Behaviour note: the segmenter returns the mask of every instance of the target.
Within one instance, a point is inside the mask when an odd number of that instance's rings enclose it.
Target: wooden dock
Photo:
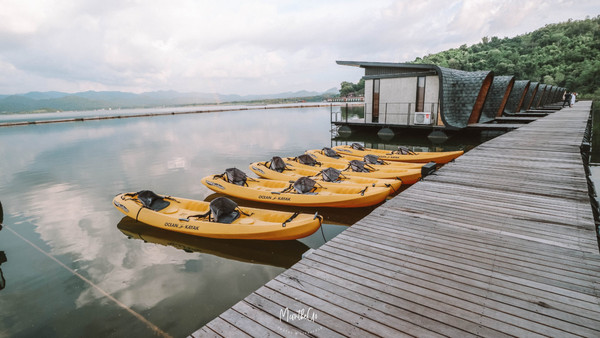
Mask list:
[[[592,103],[579,101],[573,108],[566,108],[482,144],[382,205],[369,215],[207,324],[190,336],[312,336],[335,337],[343,336],[494,337],[516,336],[521,337],[600,337],[600,258],[583,166],[579,149]]]

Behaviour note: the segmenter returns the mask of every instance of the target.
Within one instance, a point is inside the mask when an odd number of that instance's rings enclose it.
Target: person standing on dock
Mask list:
[[[570,105],[568,106],[572,107],[574,105],[576,98],[577,94],[578,93],[575,92],[571,93],[570,101]]]
[[[570,106],[571,97],[571,93],[570,92],[566,92],[564,95],[564,97],[562,107],[566,106],[564,105],[568,105]]]

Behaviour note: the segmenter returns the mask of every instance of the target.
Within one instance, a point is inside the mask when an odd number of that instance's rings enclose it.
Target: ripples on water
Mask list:
[[[111,201],[117,193],[149,189],[159,193],[202,200],[214,198],[214,194],[200,183],[202,176],[222,173],[227,167],[237,167],[249,173],[248,164],[276,156],[296,156],[309,149],[332,145],[329,121],[329,108],[256,110],[37,125],[3,128],[0,132],[0,197],[4,212],[4,228],[0,233],[0,251],[5,253],[6,261],[0,263],[5,286],[0,292],[0,336],[31,336],[60,337],[149,335],[159,333],[180,336],[189,334],[298,261],[307,249],[317,247],[343,230],[370,212],[372,208],[357,210],[323,210],[327,223],[324,229],[304,239],[287,243],[252,241],[222,241],[178,235],[147,227],[126,218],[112,206]],[[427,141],[419,140],[419,145],[428,146]]]

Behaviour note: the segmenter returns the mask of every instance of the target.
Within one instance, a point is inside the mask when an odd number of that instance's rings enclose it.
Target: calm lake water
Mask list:
[[[198,114],[50,124],[0,128],[0,198],[4,212],[4,227],[0,232],[0,260],[0,336],[23,337],[39,336],[48,337],[188,335],[298,261],[304,252],[321,245],[370,212],[374,208],[319,210],[326,217],[323,230],[301,240],[284,242],[228,241],[197,238],[160,231],[127,219],[111,205],[112,198],[119,193],[149,189],[158,193],[201,200],[215,198],[214,194],[199,182],[203,176],[223,173],[226,168],[237,167],[249,173],[248,164],[276,156],[296,156],[308,150],[345,142],[359,141],[381,148],[383,142],[374,137],[332,140],[330,130],[330,108],[278,109],[219,112]],[[403,140],[396,138],[388,143],[417,145],[422,150],[470,149],[479,140],[459,140],[435,147],[424,137]],[[253,205],[239,200],[241,205]]]

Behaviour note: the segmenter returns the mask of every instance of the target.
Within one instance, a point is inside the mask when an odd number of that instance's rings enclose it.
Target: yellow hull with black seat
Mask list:
[[[421,169],[409,169],[386,166],[376,166],[366,165],[363,161],[356,160],[364,165],[364,171],[356,171],[348,165],[343,164],[331,163],[323,164],[319,162],[313,166],[306,164],[300,163],[299,160],[302,156],[294,158],[285,158],[283,162],[294,168],[319,168],[332,167],[341,171],[345,176],[356,177],[361,177],[381,179],[400,179],[403,184],[415,184],[421,177]],[[310,156],[307,153],[303,155]]]
[[[353,146],[346,145],[332,147],[332,149],[339,153],[356,158],[363,158],[364,156],[369,154],[378,156],[380,159],[388,161],[415,162],[422,163],[431,162],[435,162],[438,164],[444,164],[453,160],[462,155],[464,151],[430,152],[413,152],[406,149],[400,149],[397,151],[384,150],[380,149],[364,148],[362,146],[354,148]]]
[[[281,172],[271,168],[272,161],[266,161],[264,162],[254,162],[249,165],[250,170],[260,177],[273,180],[287,181],[297,179],[303,176],[307,176],[321,183],[326,182],[323,175],[321,168],[310,168],[288,167],[287,169],[283,169]],[[363,188],[367,185],[374,187],[388,187],[391,195],[400,189],[402,182],[400,179],[381,179],[353,176],[347,176],[342,174],[332,183],[339,184],[346,184],[357,185]]]
[[[318,161],[325,165],[329,163],[333,163],[342,164],[347,166],[351,160],[355,160],[359,158],[347,155],[336,151],[334,157],[329,156],[325,154],[324,149],[320,150],[316,149],[311,150],[307,150],[306,153],[314,157]],[[415,169],[421,169],[425,163],[414,163],[408,162],[390,161],[386,161],[382,160],[377,157],[378,163],[366,163],[377,167],[382,166],[390,168]],[[364,156],[362,160],[366,162]]]
[[[118,195],[113,199],[114,206],[120,211],[133,219],[151,226],[170,231],[191,235],[211,238],[230,239],[275,240],[291,240],[306,237],[317,231],[321,224],[321,217],[316,215],[294,213],[252,208],[239,207],[232,201],[224,197],[219,202],[233,203],[226,205],[233,208],[231,213],[220,213],[213,208],[216,200],[207,202],[176,197],[161,196],[148,191],[143,191],[135,193],[126,193]]]
[[[238,182],[226,174],[209,176],[202,178],[201,182],[213,191],[240,198],[255,201],[284,205],[316,207],[363,207],[375,205],[384,201],[389,194],[389,187],[373,187],[369,185],[362,186],[320,182],[316,183],[309,192],[300,193],[294,188],[307,177],[301,177],[294,182],[249,178],[242,173],[245,177],[242,183]]]

